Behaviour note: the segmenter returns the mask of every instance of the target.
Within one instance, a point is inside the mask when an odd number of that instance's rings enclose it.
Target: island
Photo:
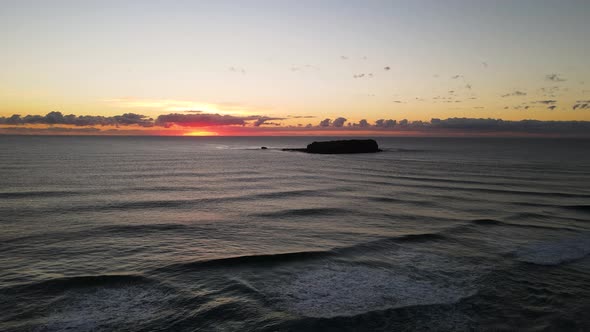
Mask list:
[[[281,151],[290,151],[303,152],[317,154],[343,154],[366,153],[372,153],[381,152],[376,141],[372,139],[360,140],[354,139],[352,140],[340,140],[328,141],[314,142],[308,145],[307,148],[286,148]]]

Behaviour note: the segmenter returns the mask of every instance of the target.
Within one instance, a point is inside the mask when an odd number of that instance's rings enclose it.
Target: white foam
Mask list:
[[[296,314],[311,317],[328,317],[356,315],[370,311],[418,305],[453,303],[476,292],[473,288],[468,288],[446,282],[428,280],[415,275],[401,273],[388,269],[338,264],[334,263],[306,271],[292,280],[289,284],[278,286],[274,291],[282,308]]]
[[[44,331],[61,331],[65,330],[80,331],[91,331],[110,330],[115,327],[122,328],[127,325],[155,318],[166,306],[166,294],[160,290],[150,288],[143,286],[130,286],[128,287],[100,288],[84,291],[71,291],[65,294],[67,304],[63,306],[57,306],[49,316],[44,318],[44,324],[38,329]]]
[[[555,265],[580,259],[590,254],[590,237],[584,236],[586,237],[578,237],[549,242],[540,242],[520,248],[515,252],[517,260],[530,263],[542,265]]]

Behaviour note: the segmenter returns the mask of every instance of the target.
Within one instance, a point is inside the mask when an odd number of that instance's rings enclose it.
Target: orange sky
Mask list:
[[[49,2],[13,2],[4,5],[0,14],[0,38],[4,43],[0,55],[0,133],[119,134],[123,133],[178,135],[205,133],[223,135],[243,134],[302,135],[306,132],[347,133],[405,134],[413,130],[400,126],[384,131],[373,126],[379,120],[429,121],[434,118],[489,118],[518,121],[526,119],[568,121],[590,121],[590,67],[587,60],[590,49],[587,14],[590,10],[590,2],[572,1],[540,4],[534,1],[505,2],[463,1],[444,2],[429,0],[417,2],[371,1],[332,2],[328,1],[267,2],[253,1],[250,6],[237,6],[233,1],[189,2],[178,3],[129,1],[123,7],[118,1],[78,2],[57,0]],[[212,128],[196,129],[186,121],[168,123],[168,128],[156,124],[156,128],[115,120],[97,125],[87,119],[73,128],[66,127],[69,123],[50,120],[7,121],[12,114],[42,116],[55,111],[68,115],[112,118],[131,113],[154,119],[172,114],[205,114],[240,118],[244,123],[205,125]],[[347,119],[339,125],[320,126],[321,121]],[[365,119],[369,125],[355,128]]]

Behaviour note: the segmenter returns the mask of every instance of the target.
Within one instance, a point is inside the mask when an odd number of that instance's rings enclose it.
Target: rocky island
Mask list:
[[[320,154],[342,154],[365,153],[373,153],[383,151],[380,150],[376,141],[372,139],[360,140],[356,140],[340,140],[316,142],[311,143],[305,148],[301,148],[281,149],[284,151],[293,151]]]

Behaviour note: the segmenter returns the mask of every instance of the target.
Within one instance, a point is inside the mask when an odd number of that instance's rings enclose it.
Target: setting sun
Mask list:
[[[190,131],[192,132],[187,132],[182,135],[184,136],[215,136],[220,135],[216,132],[208,131]]]

